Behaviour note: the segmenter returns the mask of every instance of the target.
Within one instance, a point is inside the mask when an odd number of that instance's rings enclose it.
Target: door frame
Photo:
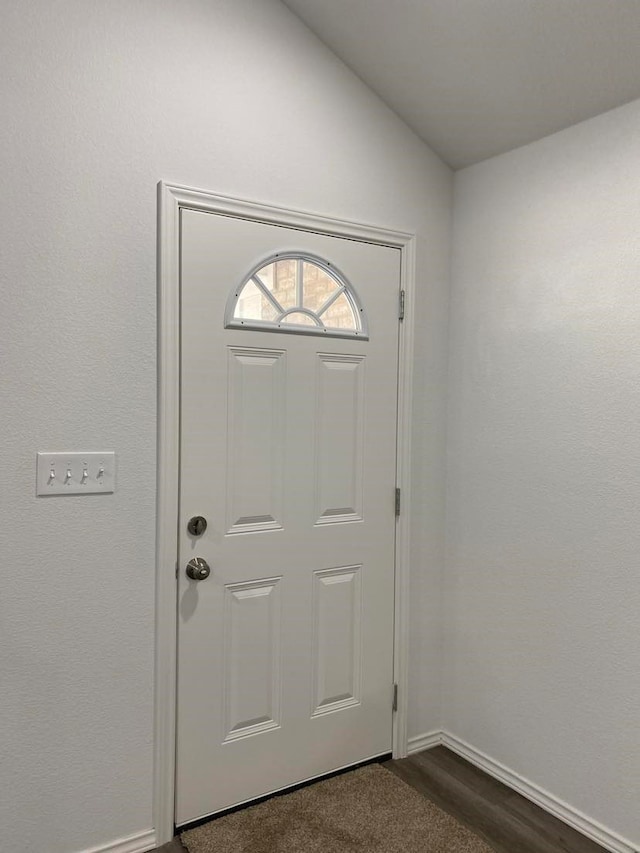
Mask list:
[[[173,838],[174,819],[177,671],[177,586],[179,463],[180,346],[180,210],[186,209],[238,217],[398,248],[401,252],[401,288],[405,294],[405,316],[400,324],[397,429],[396,484],[402,490],[402,511],[396,523],[394,645],[394,680],[398,687],[397,711],[393,716],[393,757],[400,758],[407,756],[407,721],[408,675],[412,386],[415,313],[413,309],[415,290],[415,234],[382,228],[235,198],[161,181],[158,185],[158,252],[157,256],[158,366],[155,635],[154,761],[153,817],[157,846]]]

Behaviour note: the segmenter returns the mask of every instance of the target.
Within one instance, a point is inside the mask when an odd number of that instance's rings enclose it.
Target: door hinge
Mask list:
[[[401,489],[398,487],[396,487],[395,492],[395,513],[396,517],[400,517],[401,507]]]
[[[393,696],[392,709],[395,713],[398,709],[398,686],[396,682],[393,686]]]
[[[176,561],[175,568],[175,575],[176,579],[178,579],[179,573],[179,565],[178,561]]]
[[[405,316],[405,290],[400,290],[399,297],[399,317],[400,321],[403,321]]]

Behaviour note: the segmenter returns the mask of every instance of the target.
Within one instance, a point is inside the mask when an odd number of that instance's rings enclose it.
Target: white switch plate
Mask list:
[[[115,452],[77,452],[57,453],[37,452],[36,492],[37,496],[56,495],[111,493],[115,491]]]

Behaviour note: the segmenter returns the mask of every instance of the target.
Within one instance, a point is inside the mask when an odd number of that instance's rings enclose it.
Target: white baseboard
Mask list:
[[[559,819],[612,853],[640,853],[638,846],[603,826],[561,800],[450,733],[442,731],[434,731],[409,738],[407,751],[409,755],[441,745],[446,747]],[[156,847],[156,838],[154,829],[104,845],[92,848],[82,853],[146,853]]]
[[[448,732],[441,732],[440,743],[531,801],[587,837],[613,853],[638,853],[638,847],[600,824],[551,794]],[[434,733],[424,736],[431,741],[434,737]],[[412,740],[419,742],[419,738]]]
[[[155,849],[156,845],[156,835],[155,830],[149,830],[144,832],[116,840],[105,845],[97,846],[87,850],[82,853],[143,853]]]
[[[411,755],[415,753],[429,749],[442,744],[442,732],[438,731],[435,731],[425,734],[409,738],[407,748],[407,754]]]

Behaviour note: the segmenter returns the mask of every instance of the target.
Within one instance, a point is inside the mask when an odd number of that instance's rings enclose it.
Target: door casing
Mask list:
[[[158,185],[158,391],[155,643],[154,750],[153,818],[157,846],[171,841],[174,829],[177,633],[177,570],[178,539],[180,360],[180,209],[189,209],[229,216],[234,216],[398,248],[401,252],[401,288],[404,292],[405,314],[400,326],[396,482],[402,493],[402,510],[397,520],[395,558],[394,680],[398,687],[398,702],[393,724],[393,757],[401,758],[407,755],[407,720],[408,676],[411,435],[415,273],[415,234],[392,230],[234,198],[161,181]]]

